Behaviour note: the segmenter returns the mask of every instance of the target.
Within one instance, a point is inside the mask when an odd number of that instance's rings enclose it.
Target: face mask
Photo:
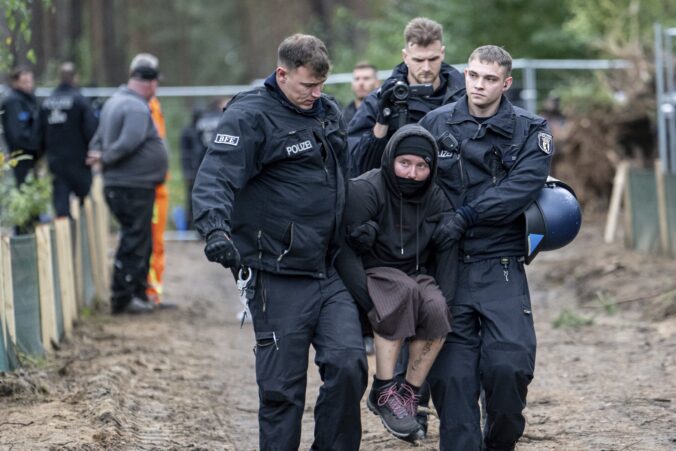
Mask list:
[[[401,192],[405,196],[410,196],[414,194],[426,185],[427,180],[417,181],[413,179],[398,177],[396,177],[397,184]]]

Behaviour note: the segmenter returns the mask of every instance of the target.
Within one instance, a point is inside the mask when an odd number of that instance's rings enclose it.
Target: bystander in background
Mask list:
[[[79,199],[81,204],[89,193],[92,182],[91,168],[86,163],[88,145],[96,130],[98,121],[88,100],[82,96],[78,87],[78,75],[75,65],[71,62],[64,62],[59,69],[59,84],[48,98],[43,102],[40,117],[40,125],[44,138],[44,147],[53,183],[53,201],[56,217],[70,217],[70,196],[73,192]]]

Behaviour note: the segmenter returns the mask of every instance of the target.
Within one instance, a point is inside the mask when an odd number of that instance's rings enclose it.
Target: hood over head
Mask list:
[[[387,186],[390,191],[398,196],[402,195],[397,178],[394,172],[394,161],[397,155],[410,154],[419,156],[427,161],[430,167],[430,174],[423,186],[415,195],[406,197],[412,200],[422,198],[435,181],[438,162],[438,147],[436,141],[431,133],[418,124],[407,124],[396,131],[389,140],[383,153],[381,163],[381,167]]]

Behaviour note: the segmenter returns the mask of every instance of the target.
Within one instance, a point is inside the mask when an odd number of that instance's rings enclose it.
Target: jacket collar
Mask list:
[[[506,137],[511,138],[515,129],[516,117],[511,102],[503,95],[498,109],[495,115],[487,119],[484,123],[486,128]],[[466,94],[458,100],[450,118],[447,122],[450,124],[459,124],[466,121],[476,122],[469,112],[468,107],[468,98]]]
[[[295,111],[300,114],[305,116],[321,118],[325,116],[326,110],[325,112],[324,99],[322,95],[314,104],[312,109],[308,110],[304,110],[299,108],[290,101],[278,85],[275,72],[274,72],[264,80],[264,85],[272,95],[287,107]]]

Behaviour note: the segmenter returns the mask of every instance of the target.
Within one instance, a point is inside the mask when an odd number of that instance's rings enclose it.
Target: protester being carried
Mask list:
[[[373,328],[376,358],[376,372],[367,402],[369,409],[379,416],[387,429],[398,438],[414,442],[423,432],[416,419],[419,391],[436,356],[450,330],[450,320],[447,302],[453,294],[456,247],[443,248],[436,245],[438,223],[442,217],[451,212],[450,204],[434,180],[437,166],[437,146],[431,134],[418,125],[406,125],[395,133],[386,146],[380,167],[349,181],[344,221],[347,244],[338,258],[337,268],[360,307],[367,314]],[[402,343],[410,338],[408,367],[403,380],[395,380],[394,371]],[[435,280],[436,274],[446,284],[441,288]]]

